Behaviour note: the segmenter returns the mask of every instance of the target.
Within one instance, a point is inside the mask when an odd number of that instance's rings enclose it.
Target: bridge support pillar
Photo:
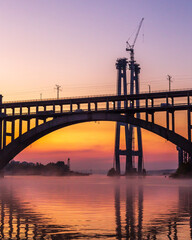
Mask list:
[[[4,121],[0,120],[0,149],[2,149],[3,148],[2,143],[2,125],[3,127],[2,122]],[[2,95],[0,95],[0,105],[2,105],[2,99]],[[0,110],[0,114],[2,114],[2,106],[1,106]]]
[[[192,127],[191,122],[191,110],[188,110],[188,139],[191,143],[191,131]]]
[[[0,149],[2,149],[2,120],[0,120]]]
[[[132,125],[130,125],[129,128],[130,134],[132,137],[128,139],[133,143],[131,144],[129,143],[130,147],[131,145],[131,149],[132,167],[132,173],[134,169],[133,168],[134,160],[134,156],[137,156],[138,158],[138,164],[137,171],[138,169],[138,174],[142,174],[143,170],[143,157],[142,140],[141,129],[140,127],[136,127]],[[133,60],[132,59],[129,63],[130,77],[130,94],[138,94],[140,93],[139,86],[139,82],[140,66]],[[134,138],[135,140],[134,133],[134,128],[136,128],[137,132],[137,141],[138,149],[137,152],[134,148]],[[139,100],[136,100],[136,108],[140,108],[140,104]],[[139,120],[140,118],[140,113],[137,113],[136,116]],[[148,108],[148,99],[146,99],[146,108]],[[148,112],[146,112],[146,121],[148,121]],[[154,121],[154,113],[152,116],[152,121]],[[130,164],[127,160],[126,164],[128,165]],[[133,103],[131,103],[131,107],[133,107]],[[126,175],[130,173],[126,171]],[[153,102],[152,100],[152,104],[153,106]],[[125,168],[128,169],[128,168],[129,167]]]
[[[4,170],[0,170],[0,178],[4,178]]]
[[[120,163],[120,157],[121,155],[125,155],[126,157],[126,167],[125,172],[130,171],[131,171],[132,167],[132,158],[130,157],[131,155],[131,149],[129,145],[130,141],[128,139],[130,136],[129,131],[128,124],[117,122],[116,125],[116,129],[115,148],[115,160],[116,170],[119,175],[121,174]],[[127,63],[128,63],[126,58],[122,58],[117,60],[116,65],[118,75],[117,80],[117,95],[127,95],[127,80],[126,75]],[[120,149],[120,143],[121,127],[124,127],[125,133],[126,149],[122,152]],[[115,106],[115,101],[113,104],[113,109],[120,109],[121,107],[121,103],[119,100],[117,103],[117,106]],[[124,102],[125,107],[128,104]],[[107,101],[107,108],[109,108],[108,103]],[[122,89],[122,84],[123,86],[123,92]]]
[[[3,122],[3,149],[6,145],[6,136],[7,126],[7,122],[5,119]]]

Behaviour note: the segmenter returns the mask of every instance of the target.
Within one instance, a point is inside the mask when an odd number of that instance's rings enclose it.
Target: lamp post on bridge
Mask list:
[[[57,87],[55,88],[57,91],[57,99],[59,99],[59,92],[62,91],[61,86],[56,84],[55,86]]]
[[[149,93],[151,93],[151,85],[149,84],[148,83]]]
[[[173,78],[169,75],[167,75],[167,78],[169,82],[169,91],[171,91],[171,84],[172,80],[171,79]]]

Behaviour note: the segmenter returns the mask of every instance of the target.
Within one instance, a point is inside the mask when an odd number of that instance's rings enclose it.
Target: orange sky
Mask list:
[[[72,126],[59,130],[44,137],[31,145],[15,158],[17,160],[24,161],[22,160],[37,162],[35,161],[47,162],[60,160],[65,162],[69,156],[71,160],[71,165],[73,169],[87,169],[85,170],[94,169],[107,169],[111,167],[113,163],[114,155],[115,129],[115,123],[107,122],[94,122],[90,123],[85,123]],[[146,168],[162,168],[166,165],[165,163],[167,160],[169,168],[177,165],[177,155],[175,146],[164,139],[160,137],[154,136],[156,135],[145,130],[142,130],[143,136],[144,159]],[[122,149],[125,147],[123,138],[122,137],[121,145]]]

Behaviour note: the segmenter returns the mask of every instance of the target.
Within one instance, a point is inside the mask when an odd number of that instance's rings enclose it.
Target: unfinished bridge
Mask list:
[[[12,102],[3,102],[1,95],[0,110],[0,169],[3,169],[14,157],[31,144],[40,138],[58,129],[68,126],[80,123],[94,121],[109,121],[125,123],[140,127],[156,134],[164,138],[179,147],[190,155],[192,155],[192,141],[191,137],[192,129],[191,117],[192,107],[192,90],[161,92],[157,92],[128,95],[123,95],[119,96],[115,95],[57,99],[40,100]],[[176,121],[182,121],[182,125],[187,129],[186,134],[179,134],[176,127]],[[181,120],[176,113],[180,111],[185,111],[185,117]],[[160,112],[164,114],[164,122],[159,123],[158,114]],[[120,174],[120,163],[116,161],[116,169]],[[135,104],[139,100],[140,105]],[[140,112],[140,118],[137,117]]]

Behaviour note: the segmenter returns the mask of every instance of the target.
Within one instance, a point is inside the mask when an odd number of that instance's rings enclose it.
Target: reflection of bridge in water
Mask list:
[[[179,237],[183,231],[187,231],[186,235],[192,239],[192,192],[190,187],[178,187],[178,197],[176,203],[176,208],[171,208],[167,207],[165,212],[163,212],[156,210],[155,216],[151,215],[150,219],[146,218],[146,201],[145,186],[139,185],[126,186],[123,188],[117,184],[114,189],[115,192],[114,197],[115,219],[116,229],[111,229],[111,234],[104,235],[98,230],[99,234],[85,233],[85,235],[81,233],[81,226],[63,225],[56,225],[52,224],[52,220],[32,210],[32,205],[25,202],[21,202],[15,193],[15,192],[5,186],[0,185],[0,215],[1,219],[0,226],[0,238],[3,239],[80,239],[89,239],[94,238],[105,239],[112,238],[120,240],[123,239],[133,240],[154,239],[159,239],[159,236],[170,239],[180,239]],[[79,232],[74,229],[78,227]],[[65,212],[63,212],[63,216],[65,216]]]
[[[0,239],[35,239],[33,240],[42,239],[76,239],[83,237],[83,235],[75,231],[70,229],[69,226],[66,226],[50,224],[49,225],[50,219],[36,213],[26,204],[22,203],[15,197],[13,192],[6,188],[1,186],[0,189],[0,214],[1,218],[0,227]]]
[[[149,239],[159,239],[159,235],[160,236],[164,237],[160,239],[171,239],[175,240],[180,239],[178,235],[182,234],[184,230],[183,228],[178,228],[178,226],[182,226],[184,222],[189,221],[189,232],[184,234],[189,235],[192,240],[192,191],[190,187],[178,187],[178,206],[176,210],[171,209],[167,209],[167,213],[162,214],[157,211],[156,216],[151,216],[151,219],[146,223],[144,220],[144,201],[145,203],[144,193],[145,189],[142,185],[138,186],[129,186],[126,190],[126,194],[125,203],[121,198],[121,194],[120,187],[118,184],[115,189],[115,203],[116,225],[116,234],[118,240],[125,239],[136,240]],[[125,214],[123,217],[121,209],[125,206]],[[161,206],[158,207],[161,208]]]
[[[1,169],[20,152],[35,141],[49,133],[61,128],[75,124],[93,121],[112,121],[126,123],[141,127],[158,135],[170,141],[178,146],[185,151],[192,155],[191,130],[192,132],[191,115],[192,107],[191,102],[192,90],[182,91],[162,92],[142,94],[115,96],[105,96],[82,98],[57,99],[34,101],[18,102],[0,103],[0,113],[0,169]],[[182,124],[186,126],[187,131],[186,136],[181,136],[176,130],[176,121],[181,121],[174,114],[180,111],[185,111],[187,115],[187,120]],[[156,113],[161,112],[165,114],[165,125],[159,125],[156,121]],[[141,113],[141,118],[137,118],[137,113]],[[139,108],[136,103],[139,99]],[[119,101],[122,107],[119,110]],[[120,170],[120,165],[115,167]]]

